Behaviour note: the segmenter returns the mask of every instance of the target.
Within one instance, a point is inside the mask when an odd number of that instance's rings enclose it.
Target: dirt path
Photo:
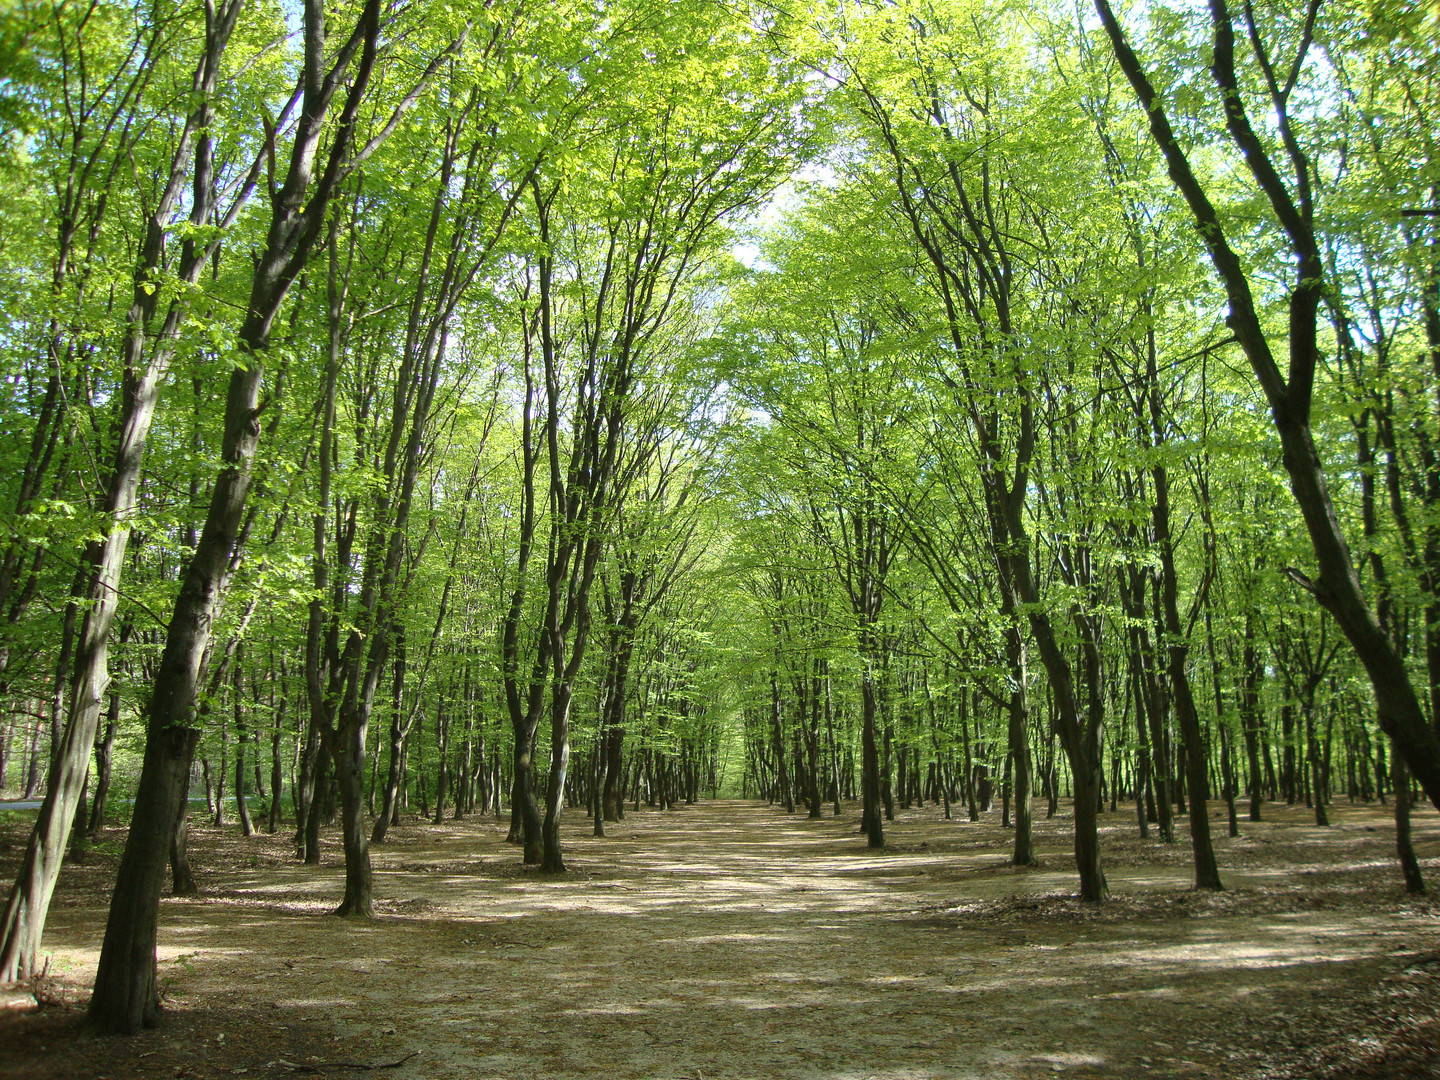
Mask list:
[[[1229,892],[1212,898],[1188,892],[1188,850],[1135,840],[1129,817],[1108,815],[1105,848],[1113,902],[1095,911],[1074,902],[1067,820],[1038,824],[1042,867],[1021,873],[1007,867],[999,822],[944,822],[934,810],[902,812],[883,854],[866,853],[851,816],[812,822],[754,803],[724,802],[629,816],[598,841],[578,813],[569,820],[569,874],[553,879],[524,871],[493,821],[404,827],[375,856],[382,919],[366,925],[322,916],[338,899],[339,865],[308,869],[287,860],[284,841],[201,831],[192,842],[206,897],[164,901],[161,976],[184,1039],[208,1049],[177,1064],[162,1036],[97,1041],[78,1050],[95,1076],[284,1076],[307,1060],[380,1064],[415,1055],[383,1076],[403,1080],[542,1077],[665,1080],[947,1080],[1050,1076],[1232,1077],[1366,1019],[1349,1017],[1388,979],[1440,975],[1426,964],[1440,951],[1440,907],[1401,893],[1383,812],[1339,806],[1330,830],[1305,825],[1301,811],[1267,807],[1273,820],[1220,843]],[[103,921],[102,901],[79,890],[52,916],[50,942],[64,981],[79,987],[89,978]],[[1440,821],[1428,813],[1417,818],[1418,841],[1429,877],[1440,880]],[[54,1056],[27,1042],[24,1057]]]

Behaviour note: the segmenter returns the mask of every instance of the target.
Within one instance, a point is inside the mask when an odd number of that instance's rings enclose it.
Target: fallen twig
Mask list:
[[[328,1069],[353,1069],[365,1071],[384,1070],[398,1068],[417,1055],[417,1050],[394,1062],[375,1064],[344,1062],[330,1062],[296,1063],[280,1060],[276,1064],[299,1073],[315,1073]]]

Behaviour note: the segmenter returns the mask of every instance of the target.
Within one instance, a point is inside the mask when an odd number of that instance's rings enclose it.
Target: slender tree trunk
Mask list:
[[[1166,636],[1171,694],[1185,750],[1187,791],[1196,889],[1223,890],[1211,838],[1208,805],[1207,755],[1188,672],[1189,642],[1178,611],[1178,582],[1170,524],[1168,469],[1158,464],[1151,469],[1153,488],[1152,520],[1160,559],[1159,592]],[[1152,342],[1147,362],[1147,378],[1151,382],[1150,401],[1153,443],[1161,447],[1164,422],[1159,401],[1159,380]],[[1209,585],[1208,576],[1201,581],[1202,598]]]
[[[1028,735],[1028,707],[1026,683],[1024,643],[1018,627],[1012,624],[1006,630],[1007,650],[1014,684],[1008,710],[1008,743],[1013,772],[1015,805],[1014,821],[1015,831],[1012,859],[1013,865],[1026,866],[1035,864],[1031,802],[1031,759]]]
[[[1329,823],[1326,805],[1326,795],[1322,751],[1317,731],[1317,719],[1315,714],[1314,687],[1308,687],[1306,699],[1303,703],[1303,710],[1305,721],[1305,733],[1310,785],[1316,826],[1328,827]]]
[[[1285,702],[1281,708],[1281,737],[1283,746],[1281,763],[1280,786],[1280,796],[1286,799],[1287,805],[1292,805],[1297,801],[1298,787],[1295,754],[1295,738],[1293,708],[1291,702]]]
[[[307,865],[320,865],[321,859],[319,832],[324,816],[324,804],[332,785],[331,765],[333,758],[330,746],[331,736],[322,730],[317,741],[317,758],[314,770],[304,829],[303,862]]]
[[[552,695],[551,710],[551,765],[547,792],[545,817],[542,828],[543,852],[541,869],[551,874],[565,871],[561,850],[559,828],[570,755],[569,730],[569,716],[571,704],[571,687],[563,678],[557,678]]]
[[[892,775],[894,727],[889,698],[889,665],[884,656],[882,643],[882,656],[876,687],[882,738],[879,766],[880,793],[886,821],[893,821],[895,816],[894,797],[892,785]]]
[[[293,799],[296,818],[295,847],[296,857],[308,862],[308,851],[307,838],[309,821],[315,810],[316,773],[321,754],[319,726],[312,722],[307,722],[303,744],[300,752],[299,774],[292,786]]]
[[[375,820],[370,839],[371,844],[383,843],[387,831],[398,812],[401,772],[406,742],[411,726],[404,716],[404,689],[407,663],[406,642],[403,624],[397,623],[393,631],[394,649],[391,723],[389,729],[389,757],[385,778],[381,812]],[[445,605],[442,598],[442,614]]]
[[[771,688],[771,739],[775,762],[777,789],[772,797],[783,803],[787,813],[794,813],[795,807],[790,771],[786,764],[785,740],[783,729],[783,704],[779,681],[778,672],[772,671],[770,676]]]
[[[98,839],[105,829],[105,816],[112,779],[113,767],[113,751],[118,725],[121,701],[119,691],[112,689],[109,695],[110,701],[103,735],[96,744],[96,781],[93,804],[89,821],[89,828],[92,839]]]
[[[450,779],[449,757],[450,747],[450,726],[451,720],[449,695],[442,693],[436,716],[437,791],[433,820],[436,825],[443,824],[446,801],[447,786]]]
[[[1392,753],[1392,774],[1394,790],[1397,853],[1404,877],[1407,893],[1414,895],[1424,894],[1426,890],[1420,866],[1412,843],[1410,815],[1411,807],[1410,778],[1402,756]]]
[[[817,667],[811,676],[808,706],[808,722],[804,730],[806,758],[806,798],[809,819],[818,820],[822,817],[823,795],[820,780],[820,727],[822,707],[821,694],[821,678]]]
[[[877,743],[877,705],[873,658],[862,654],[862,762],[861,766],[862,828],[867,838],[867,847],[878,850],[884,847],[879,754]]]
[[[1228,728],[1221,719],[1219,723],[1219,733],[1221,745],[1221,772],[1222,794],[1227,810],[1228,835],[1233,838],[1240,836],[1235,801],[1235,776],[1232,759],[1231,744],[1231,736]]]
[[[372,874],[368,848],[368,835],[364,813],[364,752],[365,724],[352,721],[340,724],[333,748],[333,760],[340,794],[346,875],[344,899],[334,913],[341,916],[373,918]]]
[[[248,838],[255,832],[250,815],[246,795],[246,766],[245,753],[247,726],[245,721],[241,680],[242,668],[237,664],[235,671],[234,685],[235,755],[235,796],[237,804],[237,812],[243,835]]]
[[[212,821],[215,827],[221,827],[225,824],[224,807],[224,792],[226,781],[229,751],[228,734],[228,726],[222,715],[220,730],[220,747],[217,764],[214,773],[214,814]],[[205,766],[208,773],[209,764],[207,759]]]
[[[281,742],[288,702],[289,679],[285,659],[282,654],[279,665],[280,697],[274,716],[271,737],[271,798],[270,811],[267,826],[267,833],[277,834],[282,818],[281,808],[282,780]]]
[[[1248,765],[1249,804],[1249,821],[1256,822],[1261,820],[1264,792],[1264,780],[1260,760],[1260,743],[1263,727],[1259,706],[1259,687],[1262,674],[1255,639],[1254,616],[1247,611],[1244,649],[1242,655],[1243,668],[1240,701]]]
[[[1139,837],[1148,840],[1150,816],[1147,809],[1147,792],[1149,785],[1149,767],[1150,759],[1147,735],[1144,698],[1143,676],[1138,661],[1138,653],[1133,643],[1135,639],[1132,633],[1132,645],[1129,657],[1131,693],[1135,705],[1134,789]]]
[[[193,896],[199,894],[198,886],[188,859],[187,843],[188,839],[189,807],[188,803],[192,769],[186,773],[180,796],[180,801],[170,842],[169,854],[173,896]]]

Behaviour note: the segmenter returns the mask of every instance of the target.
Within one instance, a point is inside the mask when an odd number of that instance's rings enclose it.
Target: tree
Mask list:
[[[244,180],[228,211],[220,207],[213,163],[214,98],[226,49],[242,8],[242,0],[232,1],[207,14],[204,38],[190,88],[194,106],[183,119],[164,186],[155,196],[134,272],[133,294],[122,341],[123,384],[116,451],[100,512],[110,519],[104,538],[87,546],[85,570],[70,604],[85,611],[73,665],[72,686],[63,742],[53,752],[54,764],[44,800],[7,908],[0,948],[0,980],[24,979],[33,974],[48,906],[85,780],[109,681],[108,644],[120,594],[120,582],[150,426],[155,413],[159,384],[168,369],[189,300],[183,293],[171,297],[162,327],[153,325],[161,297],[165,236],[187,222],[192,231],[233,220],[249,194],[254,174]],[[181,291],[194,285],[217,244],[198,244],[192,235],[186,242],[176,276]],[[189,213],[179,221],[171,220],[187,185],[192,189]]]
[[[1383,727],[1433,802],[1440,807],[1440,738],[1428,721],[1394,642],[1381,626],[1363,590],[1331,494],[1310,420],[1320,359],[1319,318],[1326,293],[1333,287],[1325,266],[1315,224],[1316,166],[1297,134],[1291,103],[1297,85],[1311,74],[1311,54],[1321,0],[1313,0],[1292,26],[1281,25],[1275,41],[1268,43],[1251,7],[1245,9],[1248,72],[1263,83],[1263,102],[1273,113],[1275,138],[1262,137],[1249,117],[1250,92],[1241,85],[1235,38],[1236,15],[1223,0],[1209,2],[1212,57],[1210,68],[1229,139],[1253,179],[1253,193],[1264,201],[1285,238],[1294,276],[1286,290],[1284,335],[1269,327],[1255,299],[1252,278],[1228,237],[1230,230],[1197,174],[1170,121],[1170,108],[1156,89],[1107,0],[1096,0],[1096,7],[1120,67],[1133,88],[1176,189],[1182,194],[1229,302],[1228,323],[1263,392],[1284,450],[1284,464],[1309,537],[1319,573],[1314,579],[1296,569],[1289,572],[1336,620],[1367,673]],[[1282,371],[1276,348],[1283,339],[1289,369]]]
[[[1065,349],[1065,343],[1046,339],[1045,284],[1054,239],[1021,154],[1008,158],[1004,149],[1040,114],[1024,112],[1042,101],[1040,87],[1026,87],[1024,70],[1005,71],[996,52],[971,53],[963,44],[968,37],[1004,39],[997,25],[967,27],[979,14],[945,8],[904,13],[904,21],[880,15],[843,44],[845,86],[867,141],[883,156],[896,212],[902,216],[925,263],[923,283],[940,307],[936,324],[950,348],[952,415],[964,418],[963,438],[975,447],[987,521],[1003,589],[1014,611],[1024,611],[1054,695],[1058,729],[1075,784],[1076,850],[1083,899],[1099,902],[1106,892],[1096,833],[1102,706],[1096,620],[1085,604],[1072,604],[1067,613],[1081,635],[1090,702],[1082,716],[1070,659],[1043,597],[1032,563],[1035,553],[1026,517],[1045,398],[1037,376],[1047,355]],[[1049,119],[1058,129],[1072,118],[1062,113]]]
[[[238,356],[228,387],[222,448],[224,465],[213,486],[204,529],[185,570],[169,624],[165,648],[148,705],[146,751],[124,856],[119,871],[88,1016],[102,1030],[129,1034],[154,1023],[160,1009],[155,980],[155,937],[161,876],[198,732],[191,725],[201,668],[237,552],[261,431],[259,420],[266,353],[280,306],[308,261],[343,176],[378,147],[386,128],[366,145],[357,145],[358,120],[376,68],[383,19],[379,0],[366,0],[348,33],[326,65],[327,30],[320,6],[311,0],[304,7],[304,47],[300,113],[283,182],[270,190],[270,217],[264,249],[255,264],[245,318],[238,331]],[[343,103],[332,131],[326,122],[334,97],[344,87]],[[403,99],[387,126],[392,128],[413,98]],[[316,158],[328,132],[329,144],[317,177]]]

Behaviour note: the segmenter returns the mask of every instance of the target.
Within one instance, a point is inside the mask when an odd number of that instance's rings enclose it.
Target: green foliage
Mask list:
[[[251,515],[209,662],[243,639],[242,678],[213,688],[201,753],[213,759],[238,692],[253,733],[281,724],[286,775],[308,721],[314,620],[360,656],[380,632],[404,639],[403,679],[394,647],[369,688],[375,731],[408,724],[412,806],[443,744],[510,765],[501,649],[505,616],[517,591],[520,651],[533,656],[546,621],[543,558],[519,575],[526,451],[543,480],[535,503],[537,550],[598,536],[590,649],[576,678],[575,761],[598,756],[617,655],[629,649],[627,768],[706,767],[747,791],[814,726],[838,774],[858,746],[861,682],[879,670],[892,745],[952,771],[963,759],[1004,768],[1004,704],[1023,686],[1036,752],[1051,742],[1045,670],[1006,651],[1010,634],[1041,610],[1076,663],[1093,633],[1104,658],[1091,693],[1106,715],[1108,760],[1137,775],[1137,688],[1164,660],[1155,589],[1171,542],[1192,674],[1212,743],[1257,721],[1240,715],[1247,649],[1276,671],[1319,643],[1323,626],[1283,571],[1310,558],[1269,421],[1224,321],[1225,302],[1097,27],[1054,6],[957,0],[830,6],[625,2],[419,6],[397,14],[325,234],[275,322]],[[167,176],[201,39],[198,6],[108,1],[85,8],[11,0],[0,17],[0,518],[0,705],[6,717],[49,717],[75,566],[111,524],[99,510],[124,383],[122,348],[145,216]],[[1436,318],[1437,73],[1433,11],[1388,2],[1322,4],[1291,106],[1297,146],[1315,165],[1315,216],[1327,262],[1325,358],[1313,415],[1339,517],[1421,683],[1436,630],[1440,328]],[[183,313],[145,466],[111,667],[122,701],[121,772],[134,771],[140,714],[175,591],[221,462],[224,386],[234,366],[256,362],[235,345],[277,175],[299,62],[282,4],[248,5],[225,60],[209,136],[232,216],[192,223],[183,204],[166,227],[161,265],[140,288]],[[1201,9],[1158,4],[1133,15],[1158,88],[1253,281],[1267,328],[1285,337],[1279,227],[1226,140]],[[1008,554],[987,500],[997,474],[1020,490],[1038,601],[1008,607],[997,566]],[[614,401],[616,480],[583,516],[566,509],[592,460],[564,474],[587,418]],[[1366,687],[1342,652],[1315,707],[1341,717],[1357,756],[1375,735]],[[1259,4],[1254,39],[1281,57],[1307,33],[1300,6]],[[546,430],[539,280],[550,274],[555,420]],[[194,285],[180,280],[180,252],[214,242],[214,257]],[[1268,732],[1294,687],[1270,679],[1258,707]],[[1168,475],[1172,541],[1155,526],[1157,471]],[[418,58],[436,55],[467,33],[413,98]],[[1256,119],[1267,150],[1285,152],[1277,123]],[[1263,103],[1269,90],[1253,65],[1244,92]]]

